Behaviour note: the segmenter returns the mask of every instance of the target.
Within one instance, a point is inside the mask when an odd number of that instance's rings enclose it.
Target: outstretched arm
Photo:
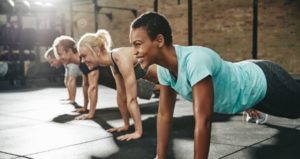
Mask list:
[[[75,103],[76,91],[76,76],[70,76],[68,77],[68,81],[67,85],[68,83],[69,97],[70,103],[73,104]]]
[[[142,124],[140,111],[137,100],[137,83],[135,74],[134,69],[134,63],[132,53],[127,51],[131,51],[131,49],[123,49],[125,48],[118,50],[121,51],[115,54],[116,61],[118,66],[121,78],[121,85],[125,86],[123,87],[118,87],[118,92],[124,92],[126,93],[122,96],[126,95],[126,102],[127,108],[134,122],[135,132],[130,134],[123,135],[119,137],[118,136],[118,140],[126,140],[128,141],[132,139],[137,139],[141,137],[143,132],[142,128]]]
[[[125,131],[129,129],[129,113],[127,109],[126,95],[125,88],[122,76],[118,73],[112,68],[111,67],[116,84],[117,94],[117,102],[120,113],[122,118],[124,122],[124,126],[119,127],[115,128],[111,128],[106,131],[111,132],[116,132]]]
[[[90,109],[88,114],[84,114],[84,115],[78,117],[77,119],[81,120],[88,119],[92,119],[94,117],[97,103],[98,95],[98,86],[99,72],[98,70],[94,70],[88,74],[88,81],[89,85],[88,90],[88,95],[90,102]]]
[[[88,117],[89,119],[94,117],[96,109],[97,102],[98,98],[98,87],[99,71],[97,70],[95,70],[91,72],[88,74],[89,90],[88,88],[90,103],[90,109],[88,115]]]
[[[119,140],[126,140],[128,141],[132,139],[137,139],[141,137],[143,132],[142,128],[142,124],[140,111],[137,100],[137,83],[132,65],[126,68],[128,68],[125,73],[125,70],[122,74],[123,81],[125,88],[127,107],[130,114],[133,119],[135,128],[135,132],[131,134],[128,134],[118,137]]]
[[[82,85],[83,101],[83,106],[82,108],[78,108],[74,111],[76,112],[83,113],[87,111],[87,107],[89,102],[88,95],[88,83],[87,78],[83,73],[82,75]]]
[[[194,158],[197,159],[207,159],[208,157],[210,143],[211,131],[211,126],[213,111],[213,101],[214,97],[213,88],[213,84],[211,76],[208,76],[194,85],[192,88],[193,104],[193,109],[195,118],[194,139]]]
[[[171,88],[167,86],[161,85],[160,90],[161,94],[160,95],[159,106],[157,118],[157,155],[159,159],[165,159],[166,157],[170,132],[172,125],[172,121],[175,103],[176,101],[176,92]]]

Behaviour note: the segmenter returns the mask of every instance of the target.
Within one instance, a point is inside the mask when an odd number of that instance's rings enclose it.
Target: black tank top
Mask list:
[[[81,58],[82,59],[80,56],[80,62],[79,67],[82,73],[86,76],[91,72],[95,70],[99,69],[99,66],[97,66],[91,69],[90,70],[86,64],[81,62]]]
[[[137,79],[143,78],[146,74],[147,71],[141,68],[140,64],[138,62],[134,67],[134,71],[136,76],[136,80]],[[114,69],[119,73],[120,73],[119,69],[114,59],[112,54],[114,53],[112,51],[111,54],[111,58],[114,65]]]

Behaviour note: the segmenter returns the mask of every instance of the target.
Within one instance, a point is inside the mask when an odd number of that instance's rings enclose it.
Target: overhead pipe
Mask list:
[[[253,26],[252,42],[252,57],[253,59],[257,59],[257,42],[258,26],[258,4],[257,0],[253,0],[253,24],[252,28]]]
[[[193,18],[192,14],[193,12],[192,8],[193,10],[192,5],[193,1],[192,0],[188,0],[188,45],[193,45],[193,26],[192,28],[193,24]]]

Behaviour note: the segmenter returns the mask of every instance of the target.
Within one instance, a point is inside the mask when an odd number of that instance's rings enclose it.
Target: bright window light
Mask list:
[[[53,4],[49,2],[46,2],[42,1],[44,2],[40,1],[36,1],[35,4],[43,7],[52,7],[53,5]]]
[[[15,6],[15,4],[13,0],[7,0],[9,4],[13,7]]]

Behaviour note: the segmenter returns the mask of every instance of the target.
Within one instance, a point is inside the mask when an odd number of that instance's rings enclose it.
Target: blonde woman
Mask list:
[[[129,129],[129,114],[133,118],[135,130],[133,133],[128,134],[120,136],[116,139],[124,141],[123,140],[129,141],[133,139],[137,139],[141,137],[143,132],[140,111],[137,99],[137,79],[144,77],[146,75],[146,71],[141,68],[136,59],[133,55],[133,51],[131,47],[124,47],[111,50],[110,49],[112,41],[109,33],[105,30],[100,30],[96,33],[88,33],[81,37],[78,43],[77,48],[83,60],[90,69],[97,66],[110,66],[116,83],[117,95],[117,103],[122,117],[124,122],[124,126],[116,128],[112,128],[107,131],[112,132],[116,132],[125,131]]]
[[[98,91],[98,83],[99,73],[98,68],[93,68],[89,69],[84,63],[81,63],[81,59],[78,53],[76,47],[75,43],[76,44],[75,40],[71,37],[67,36],[60,36],[54,40],[53,46],[55,57],[61,61],[64,65],[73,64],[77,65],[82,73],[82,83],[84,102],[83,108],[78,109],[75,111],[82,113],[89,112],[86,114],[84,114],[80,116],[76,117],[76,119],[81,120],[90,119],[94,118],[97,103]],[[90,104],[90,110],[87,109],[89,102]]]

